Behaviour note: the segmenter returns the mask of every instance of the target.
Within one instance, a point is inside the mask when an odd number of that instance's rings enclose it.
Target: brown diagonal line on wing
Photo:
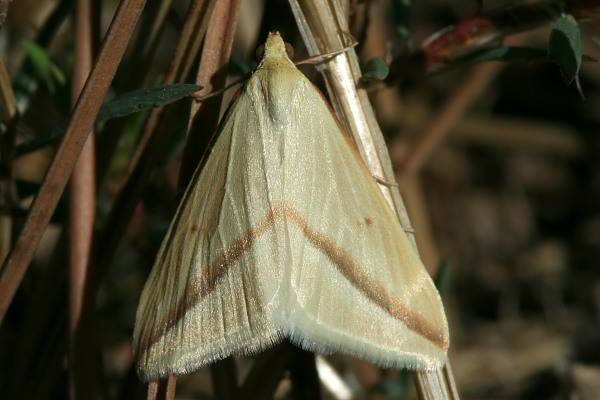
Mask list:
[[[443,349],[447,348],[446,335],[438,330],[423,317],[410,311],[407,306],[390,294],[388,290],[374,279],[347,253],[326,236],[311,229],[306,221],[293,209],[286,206],[286,217],[294,221],[301,229],[304,235],[312,245],[326,255],[344,277],[370,300],[384,310],[391,316],[400,321],[407,327]]]
[[[151,333],[147,341],[146,349],[157,343],[161,336],[179,322],[189,310],[205,297],[213,291],[218,283],[233,265],[245,252],[251,248],[255,240],[266,232],[279,219],[284,215],[283,206],[273,208],[270,214],[258,223],[256,227],[252,228],[245,234],[238,239],[234,241],[218,256],[213,264],[208,270],[212,272],[212,275],[205,274],[195,281],[187,285],[184,293],[192,293],[192,295],[185,298],[183,302],[178,304],[174,309],[163,317],[160,323],[154,325]],[[175,316],[173,319],[173,312],[174,310]]]
[[[198,281],[188,284],[185,292],[194,294],[176,306],[175,319],[171,312],[163,318],[160,323],[154,325],[152,332],[148,340],[146,349],[157,343],[161,336],[179,322],[187,312],[205,297],[215,290],[218,283],[238,259],[251,248],[257,238],[263,235],[272,226],[284,217],[298,225],[302,232],[309,242],[313,246],[327,256],[345,278],[375,304],[384,310],[391,316],[400,321],[406,326],[444,350],[448,347],[445,334],[437,329],[422,316],[411,312],[399,299],[395,299],[382,285],[368,275],[351,256],[323,234],[311,229],[305,219],[292,207],[283,204],[274,208],[272,212],[240,238],[236,240],[219,255],[209,270],[213,272],[210,276],[206,274],[200,277]]]

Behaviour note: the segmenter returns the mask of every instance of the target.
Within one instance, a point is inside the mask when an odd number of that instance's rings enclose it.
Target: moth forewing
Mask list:
[[[143,291],[134,331],[134,347],[140,376],[147,381],[193,370],[233,354],[254,354],[286,337],[306,349],[323,353],[339,352],[368,360],[382,366],[426,370],[443,366],[448,345],[448,331],[442,304],[435,287],[376,184],[343,133],[322,96],[288,58],[279,34],[270,34],[261,63],[230,108],[220,130],[219,136],[203,170],[195,173],[158,254],[155,264]]]

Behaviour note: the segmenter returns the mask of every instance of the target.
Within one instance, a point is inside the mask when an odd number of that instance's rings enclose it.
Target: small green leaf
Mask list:
[[[103,122],[107,120],[117,118],[135,113],[136,112],[165,105],[189,96],[200,89],[200,86],[192,84],[174,84],[172,85],[138,90],[126,93],[118,97],[112,101],[103,105],[95,122]]]
[[[362,77],[363,81],[378,80],[382,80],[386,78],[389,73],[389,68],[385,60],[381,57],[375,57],[369,61],[363,69]]]
[[[548,48],[548,55],[554,59],[559,65],[565,77],[567,83],[571,83],[577,76],[579,71],[582,59],[582,45],[580,29],[576,21],[573,16],[568,15],[558,19],[554,26],[550,36]]]
[[[57,86],[65,86],[67,81],[66,77],[62,72],[52,61],[47,51],[42,47],[33,42],[24,40],[22,44],[32,63],[39,78],[44,81],[51,92],[55,94]]]

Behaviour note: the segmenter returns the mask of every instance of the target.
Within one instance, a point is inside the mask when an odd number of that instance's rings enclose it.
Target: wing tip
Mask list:
[[[201,351],[197,349],[193,351],[168,355],[159,360],[159,354],[154,358],[146,352],[141,354],[137,359],[137,364],[136,369],[138,377],[144,382],[149,382],[167,378],[171,375],[175,375],[186,374],[200,369],[230,356],[253,356],[281,342],[285,337],[282,331],[277,331],[273,332],[266,332],[257,337],[247,338],[243,341],[229,340],[229,344],[212,345],[210,350]],[[204,347],[209,347],[205,343]]]
[[[432,371],[437,370],[445,365],[447,358],[447,351],[434,346],[430,346],[411,351],[399,349],[392,349],[387,346],[371,346],[367,343],[360,344],[354,343],[344,343],[340,340],[335,341],[322,338],[312,339],[307,339],[311,336],[297,331],[293,331],[285,335],[293,344],[300,347],[305,350],[325,355],[334,353],[343,354],[355,358],[361,359],[383,368],[406,369],[413,371]]]

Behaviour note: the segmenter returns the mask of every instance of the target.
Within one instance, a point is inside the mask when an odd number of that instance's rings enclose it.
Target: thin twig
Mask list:
[[[419,171],[432,154],[434,150],[438,148],[440,144],[473,103],[483,92],[501,69],[501,63],[492,63],[474,67],[472,71],[469,75],[454,92],[442,108],[435,116],[417,142],[410,153],[399,168],[397,175],[399,181],[403,180]]]
[[[202,54],[201,64],[195,82],[203,87],[196,95],[201,96],[217,90],[225,86],[230,58],[233,45],[233,40],[238,18],[240,4],[240,0],[221,0],[216,5],[209,26]],[[178,186],[181,190],[186,187],[198,165],[198,150],[206,148],[208,142],[218,123],[222,99],[222,95],[192,104],[188,136],[184,151]]]
[[[16,127],[20,116],[17,107],[16,98],[11,85],[11,81],[7,70],[3,60],[0,59],[0,116],[3,121],[3,126],[0,126],[0,166],[4,171],[0,178],[0,192],[2,196],[0,199],[0,210],[4,215],[0,215],[0,260],[4,261],[5,258],[9,252],[13,235],[13,220],[8,214],[17,200],[16,190],[13,172],[13,163],[15,155],[16,135]]]
[[[96,202],[95,163],[95,137],[92,133],[87,138],[73,172],[70,209],[70,275],[69,308],[69,355],[70,391],[72,399],[99,398],[99,385],[97,379],[97,363],[99,353],[95,336],[94,322],[95,310],[95,285],[93,279],[93,246]],[[72,92],[73,105],[80,94],[92,66],[94,50],[93,46],[95,33],[93,6],[91,0],[78,0],[75,10],[75,59]]]

